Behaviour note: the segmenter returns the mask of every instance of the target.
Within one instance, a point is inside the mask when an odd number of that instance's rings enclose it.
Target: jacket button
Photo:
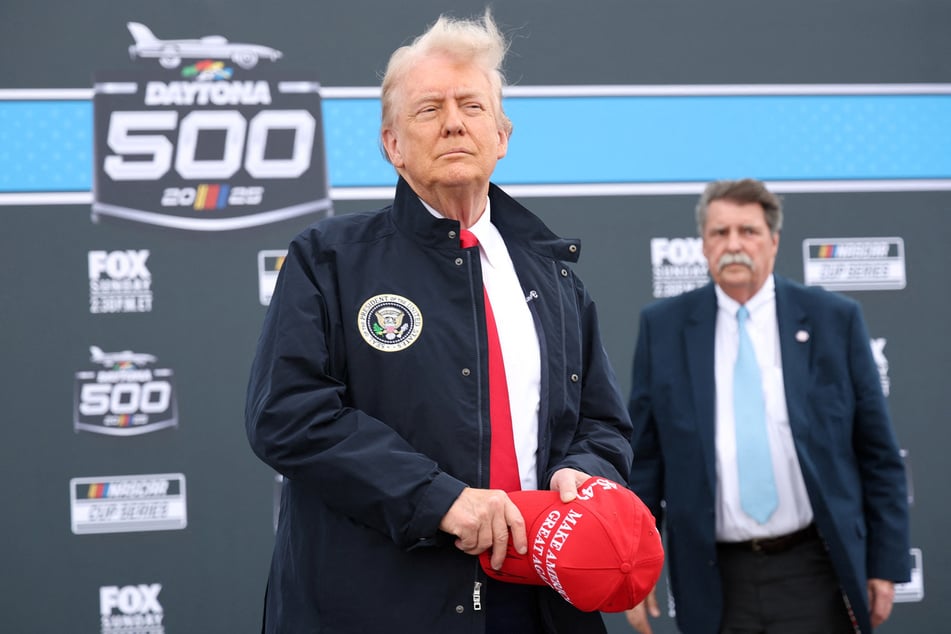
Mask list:
[[[462,375],[466,377],[470,376],[470,369],[468,368],[463,368],[462,371]]]
[[[457,605],[455,608],[456,613],[461,614],[464,612],[464,606],[460,605]]]
[[[576,383],[579,381],[579,375],[575,374],[571,374],[570,377],[571,382]]]
[[[577,250],[577,245],[576,245],[573,244],[568,247],[569,252],[574,253],[576,253],[578,249]]]
[[[451,239],[455,239],[457,236],[456,232],[451,230],[451,231],[448,232],[448,237]]]
[[[568,276],[568,272],[567,269],[563,269],[565,268],[561,269],[561,274],[563,277],[567,277]]]
[[[455,263],[457,266],[461,266],[463,263],[463,259],[461,258],[457,258],[455,259]]]

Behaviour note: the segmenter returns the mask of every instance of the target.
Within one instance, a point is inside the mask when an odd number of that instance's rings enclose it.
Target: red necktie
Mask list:
[[[511,415],[505,370],[496,324],[487,292],[483,288],[485,305],[488,346],[489,395],[491,432],[490,461],[490,487],[507,491],[516,491],[521,489],[520,480],[515,449]],[[478,239],[469,230],[461,230],[460,235],[461,247],[466,248],[478,245]]]

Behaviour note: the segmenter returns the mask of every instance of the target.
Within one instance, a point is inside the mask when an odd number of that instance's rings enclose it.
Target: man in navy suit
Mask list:
[[[710,182],[697,205],[697,222],[713,282],[702,288],[652,304],[642,311],[634,360],[630,410],[634,426],[634,458],[630,484],[666,529],[669,572],[678,626],[685,634],[728,633],[867,633],[890,616],[896,582],[908,581],[910,570],[908,513],[905,475],[859,304],[843,296],[801,285],[773,274],[782,222],[781,201],[757,180]],[[647,614],[660,615],[653,594],[626,616],[633,627],[644,634],[651,632]]]

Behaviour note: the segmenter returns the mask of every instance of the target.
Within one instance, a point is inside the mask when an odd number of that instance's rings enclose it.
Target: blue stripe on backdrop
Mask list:
[[[951,94],[864,95],[782,95],[506,97],[504,107],[516,126],[508,156],[499,164],[494,180],[502,185],[697,182],[732,176],[752,176],[770,181],[951,179]],[[33,101],[0,101],[0,192],[89,191],[92,180],[92,105],[90,100]],[[326,147],[331,187],[391,187],[395,182],[394,170],[383,160],[378,146],[379,102],[376,98],[324,98],[323,107]]]
[[[498,173],[499,180],[520,183],[573,183],[705,181],[730,176],[753,176],[769,181],[786,180],[936,178],[951,176],[951,96],[690,96],[516,99],[505,105],[517,128],[510,153]]]
[[[93,113],[91,100],[77,101],[0,101],[0,191],[44,192],[49,191],[89,191],[92,185],[93,143]]]

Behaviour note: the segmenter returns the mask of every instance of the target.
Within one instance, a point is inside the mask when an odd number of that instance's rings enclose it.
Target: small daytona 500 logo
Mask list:
[[[90,346],[90,360],[100,368],[75,372],[74,430],[117,436],[133,436],[178,426],[177,402],[173,382],[174,377],[172,369],[151,367],[157,360],[154,355],[127,350],[119,352],[105,352],[97,346]]]

